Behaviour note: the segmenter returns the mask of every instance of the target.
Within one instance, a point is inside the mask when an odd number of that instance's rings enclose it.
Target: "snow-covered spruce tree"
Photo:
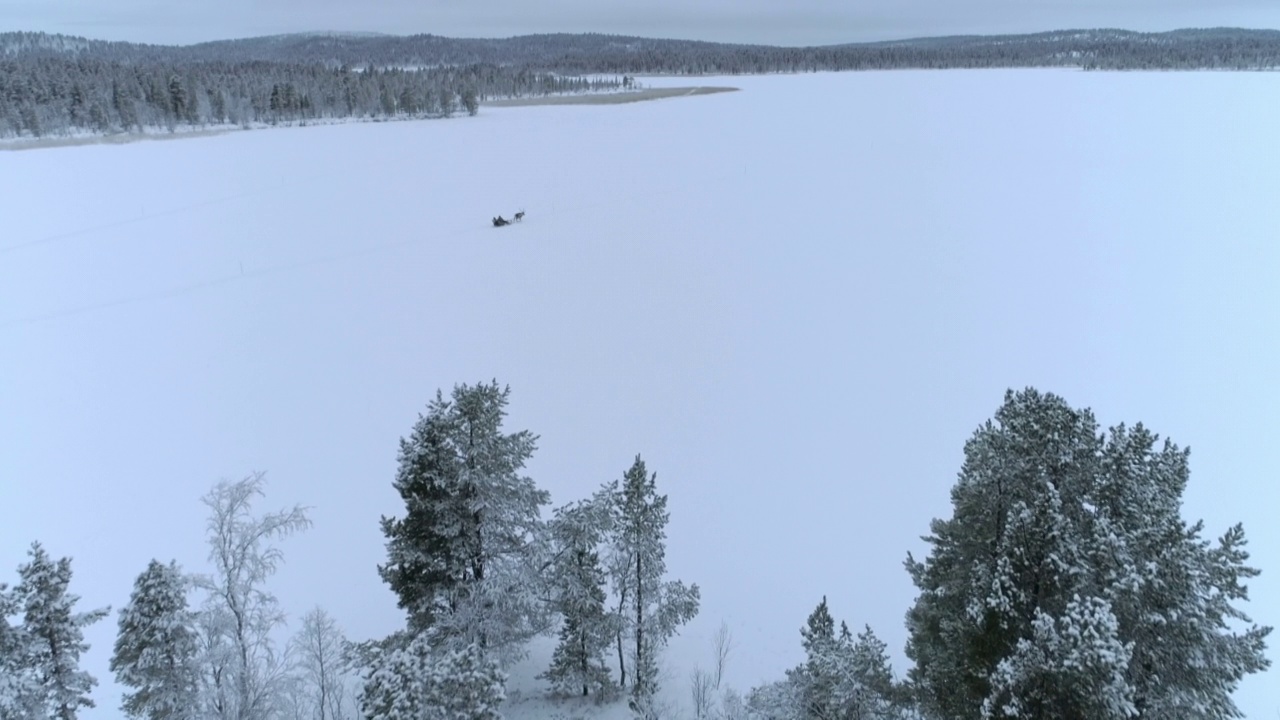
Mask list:
[[[302,626],[291,642],[301,692],[300,699],[309,717],[318,720],[341,720],[347,716],[345,704],[347,678],[343,653],[346,642],[335,621],[323,609],[316,607],[303,617]]]
[[[610,526],[611,516],[607,502],[598,497],[593,501],[583,501],[557,509],[550,525],[553,557],[550,562],[548,582],[555,611],[561,615],[563,623],[550,668],[541,677],[550,680],[556,692],[567,695],[607,694],[613,686],[604,655],[615,634],[615,617],[606,610],[605,577],[598,550]]]
[[[382,528],[387,540],[388,560],[378,571],[399,597],[399,605],[408,611],[411,633],[427,632],[432,643],[460,650],[474,643],[504,664],[522,657],[527,640],[544,631],[549,623],[546,604],[539,595],[542,523],[539,508],[549,502],[549,494],[520,472],[536,448],[536,437],[527,431],[505,434],[501,431],[510,392],[494,383],[456,386],[449,401],[438,392],[425,417],[420,416],[409,438],[401,440],[395,487],[407,505],[403,518],[382,518]]]
[[[363,716],[372,720],[501,720],[500,707],[505,698],[506,676],[475,643],[460,649],[450,650],[433,645],[423,633],[410,638],[405,635],[392,636],[388,642],[364,647],[366,673],[359,702]]]
[[[625,684],[628,659],[631,667],[631,693],[636,700],[650,700],[657,689],[657,655],[677,629],[697,614],[700,596],[697,584],[686,587],[681,581],[665,581],[665,528],[669,519],[666,496],[656,494],[656,473],[650,476],[638,455],[619,486],[616,480],[605,487],[605,494],[612,499],[614,517],[610,541],[609,573],[618,602],[619,625],[616,632],[621,683]]]
[[[109,612],[109,607],[77,614],[73,610],[80,597],[68,592],[72,575],[70,557],[54,561],[37,541],[29,550],[30,560],[18,568],[20,581],[13,591],[16,604],[23,617],[23,629],[27,640],[26,667],[33,671],[38,681],[44,717],[60,720],[74,720],[81,707],[95,707],[87,693],[98,683],[88,672],[79,669],[79,657],[88,647],[83,638],[83,628],[104,618]]]
[[[199,717],[199,673],[197,662],[199,648],[194,614],[188,608],[187,598],[188,582],[175,562],[165,565],[154,559],[135,581],[129,603],[119,612],[118,631],[110,666],[120,684],[133,690],[124,694],[122,708],[129,717],[156,720],[182,720]]]
[[[272,633],[286,621],[276,598],[263,587],[283,559],[282,550],[272,542],[311,526],[305,510],[299,506],[259,516],[253,514],[253,501],[264,494],[265,474],[257,473],[234,483],[220,482],[202,499],[210,511],[207,533],[214,575],[197,579],[197,585],[209,593],[199,619],[203,642],[201,692],[205,713],[222,720],[262,720],[273,716],[289,668],[286,655],[278,651]]]
[[[924,711],[932,717],[1147,718],[1227,718],[1239,716],[1230,695],[1242,676],[1265,669],[1266,626],[1235,630],[1228,623],[1250,621],[1233,603],[1248,599],[1242,580],[1259,572],[1245,564],[1243,529],[1233,526],[1215,545],[1201,539],[1202,524],[1188,525],[1180,516],[1180,500],[1188,479],[1188,452],[1166,442],[1156,450],[1157,437],[1140,425],[1101,433],[1090,411],[1073,410],[1059,397],[1030,390],[1008,393],[993,422],[985,423],[966,444],[964,464],[952,493],[953,517],[932,522],[929,557],[920,563],[909,557],[906,565],[920,593],[907,617],[912,678]]]

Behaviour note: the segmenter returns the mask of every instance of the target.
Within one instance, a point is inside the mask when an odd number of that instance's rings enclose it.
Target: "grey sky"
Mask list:
[[[1272,0],[864,0],[854,3],[829,0],[557,0],[533,3],[522,0],[186,0],[177,3],[154,0],[0,0],[0,30],[40,30],[98,38],[163,43],[187,43],[218,39],[315,30],[377,31],[398,34],[430,33],[451,36],[503,37],[537,32],[594,32],[789,45],[822,44],[948,34],[1024,32],[1077,27],[1117,27],[1150,31],[1190,27],[1230,26],[1280,28],[1280,4]]]

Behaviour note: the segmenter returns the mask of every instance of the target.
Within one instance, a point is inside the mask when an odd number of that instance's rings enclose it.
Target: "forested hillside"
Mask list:
[[[1209,69],[1252,70],[1280,68],[1280,30],[1215,29],[1149,33],[1108,30],[1062,31],[1029,35],[934,38],[818,47],[773,47],[587,34],[530,35],[505,39],[454,39],[430,35],[396,36],[315,33],[212,42],[182,47],[99,41],[39,33],[0,33],[0,137],[95,134],[353,118],[446,117],[461,109],[474,113],[484,99],[617,89],[629,74],[746,74],[914,68],[1076,67],[1087,69]]]
[[[413,70],[339,67],[331,68],[318,64],[253,61],[145,61],[132,63],[81,57],[41,55],[0,62],[0,137],[126,132],[187,127],[241,126],[349,118],[368,119],[447,117],[462,110],[474,115],[481,99],[612,89],[620,86],[620,80],[572,78],[491,65],[445,66]]]
[[[0,33],[0,57],[66,55],[127,63],[267,62],[390,67],[491,64],[539,71],[576,74],[599,73],[730,74],[826,70],[1069,66],[1108,69],[1259,69],[1280,67],[1280,31],[1221,28],[1145,33],[1116,30],[1071,30],[1022,35],[941,37],[813,47],[777,47],[592,34],[546,34],[497,39],[449,38],[431,35],[398,36],[316,33],[229,40],[177,47],[97,41],[36,33]]]

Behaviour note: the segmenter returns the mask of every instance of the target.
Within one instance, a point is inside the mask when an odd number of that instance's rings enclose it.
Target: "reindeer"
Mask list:
[[[523,209],[514,215],[514,221],[521,222],[525,214]]]

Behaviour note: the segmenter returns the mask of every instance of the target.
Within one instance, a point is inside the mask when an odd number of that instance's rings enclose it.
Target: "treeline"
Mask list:
[[[954,37],[810,47],[780,47],[601,36],[534,36],[510,39],[508,49],[531,66],[569,73],[627,73],[636,74],[719,75],[903,69],[951,69],[1069,67],[1089,69],[1217,69],[1248,70],[1280,67],[1280,31],[1227,29],[1221,30],[1186,30],[1162,33],[1097,30],[1041,33],[1028,35]]]
[[[164,62],[129,63],[66,53],[36,54],[0,59],[0,137],[38,137],[77,134],[103,134],[197,127],[239,126],[344,119],[378,119],[448,117],[458,112],[476,113],[483,99],[608,90],[621,87],[621,80],[576,78],[489,64],[409,70],[258,61]]]
[[[589,498],[562,506],[543,518],[550,495],[521,471],[537,447],[535,434],[503,431],[509,390],[484,382],[436,395],[401,446],[393,486],[405,502],[402,516],[381,518],[388,560],[375,571],[391,587],[407,617],[404,627],[388,637],[355,643],[346,640],[334,619],[319,607],[309,612],[291,641],[280,643],[285,616],[267,583],[284,558],[278,542],[311,526],[308,509],[297,506],[263,514],[254,509],[267,487],[262,473],[216,485],[205,497],[210,573],[187,574],[176,561],[153,560],[136,578],[130,600],[121,610],[109,668],[126,690],[121,708],[129,717],[156,720],[271,720],[285,718],[412,720],[497,719],[506,689],[502,668],[523,657],[533,637],[556,634],[560,641],[543,676],[559,694],[615,698],[625,691],[635,707],[648,707],[660,687],[659,656],[668,639],[699,612],[700,588],[665,577],[666,496],[657,492],[656,477],[638,456],[620,479],[604,484]],[[85,627],[108,616],[109,608],[78,612],[69,558],[54,559],[35,542],[12,590],[0,583],[0,720],[74,720],[81,709],[94,706],[89,693],[98,681],[79,668]]]
[[[833,617],[825,596],[799,631],[805,662],[743,695],[722,683],[733,637],[725,624],[716,636],[711,668],[690,675],[689,713],[662,701],[659,655],[671,636],[699,612],[700,588],[665,578],[667,499],[639,456],[621,478],[543,518],[549,495],[521,471],[536,449],[536,435],[502,430],[510,391],[494,382],[438,393],[400,446],[394,487],[404,502],[404,514],[380,519],[388,557],[377,569],[407,615],[404,627],[386,638],[350,643],[323,609],[308,612],[297,635],[282,648],[276,642],[285,617],[266,583],[283,558],[277,541],[311,524],[303,507],[259,515],[252,508],[265,489],[262,475],[218,485],[204,498],[212,572],[194,577],[156,559],[141,573],[120,616],[110,667],[127,689],[122,708],[130,717],[154,720],[267,720],[278,718],[397,720],[500,720],[507,682],[502,668],[523,657],[531,638],[554,633],[560,640],[543,675],[555,695],[611,699],[625,692],[636,720],[920,720],[1239,718],[1231,695],[1242,677],[1265,670],[1268,627],[1254,625],[1238,605],[1249,598],[1245,581],[1254,575],[1239,524],[1211,543],[1180,512],[1189,473],[1187,452],[1138,425],[1101,431],[1091,413],[1034,390],[1008,393],[1002,406],[967,442],[949,519],[931,522],[928,557],[905,563],[919,594],[906,614],[908,673],[894,675],[885,645],[868,626],[856,633]],[[0,584],[0,719],[75,720],[96,680],[79,669],[84,627],[107,616],[108,610],[76,611],[69,559],[54,560],[35,543],[12,591]]]

